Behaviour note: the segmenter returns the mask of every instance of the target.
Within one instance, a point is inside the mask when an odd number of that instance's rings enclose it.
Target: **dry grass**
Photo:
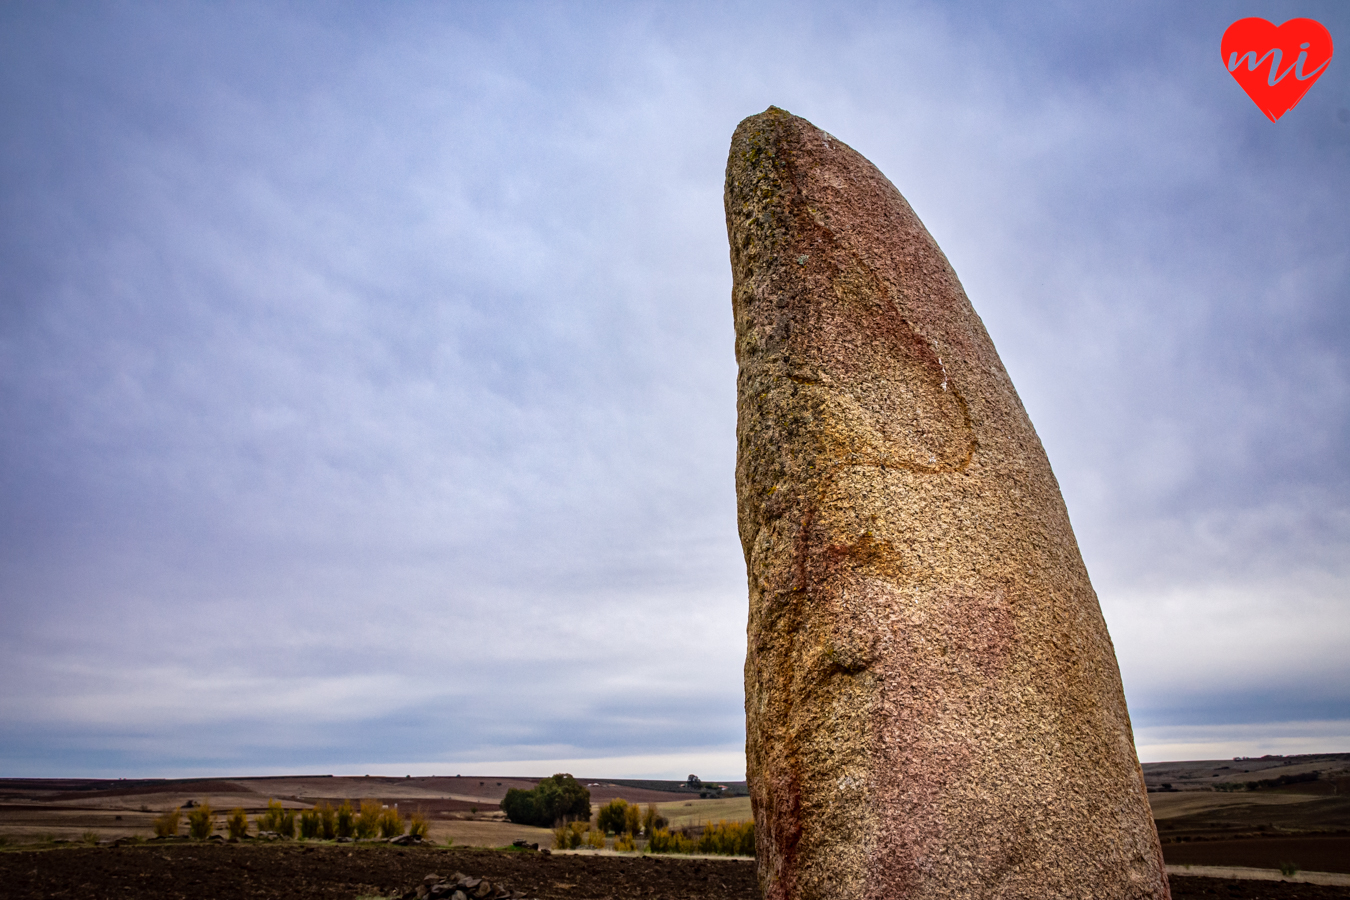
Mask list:
[[[734,822],[747,822],[753,819],[749,797],[704,800],[698,799],[658,804],[659,813],[669,820],[669,828],[673,829],[721,821]]]

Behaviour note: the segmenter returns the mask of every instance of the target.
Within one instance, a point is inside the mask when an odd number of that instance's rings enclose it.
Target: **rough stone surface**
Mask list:
[[[860,154],[804,120],[773,107],[742,122],[733,136],[725,187],[739,378],[737,493],[750,596],[746,690],[748,775],[755,812],[761,885],[766,898],[1037,898],[1167,898],[1169,893],[1111,642],[1046,455],[988,336],[947,260],[896,188]]]

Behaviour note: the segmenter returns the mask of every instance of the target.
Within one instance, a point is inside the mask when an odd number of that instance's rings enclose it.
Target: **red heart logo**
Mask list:
[[[1223,59],[1229,72],[1268,118],[1274,122],[1295,106],[1320,76],[1330,61],[1333,51],[1332,39],[1326,28],[1313,19],[1301,18],[1291,19],[1277,27],[1265,19],[1253,17],[1235,21],[1224,33],[1221,44]]]

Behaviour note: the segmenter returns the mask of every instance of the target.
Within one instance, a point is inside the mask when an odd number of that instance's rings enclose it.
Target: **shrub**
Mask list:
[[[649,837],[658,829],[667,827],[669,821],[660,815],[654,803],[648,803],[643,820],[643,833]]]
[[[753,822],[732,823],[723,820],[714,825],[706,826],[698,841],[698,849],[700,853],[731,855],[753,856],[755,852],[754,827]]]
[[[169,837],[177,835],[181,816],[181,808],[176,808],[165,812],[154,820],[153,827],[156,837]]]
[[[255,822],[258,832],[274,832],[285,838],[293,838],[295,834],[295,810],[284,808],[279,802],[273,799],[269,799],[266,813],[256,818]]]
[[[404,831],[404,823],[400,813],[396,807],[390,807],[382,810],[378,820],[379,833],[382,838],[389,839],[402,835]]]
[[[589,826],[580,822],[573,822],[569,823],[561,822],[553,830],[554,849],[566,850],[579,848],[583,841],[583,835]]]
[[[419,809],[411,815],[408,832],[413,837],[419,839],[425,839],[429,831],[429,821],[423,812]]]
[[[360,839],[373,839],[377,833],[383,808],[377,799],[363,799],[361,803],[359,812],[356,817],[354,824],[355,838]]]
[[[355,834],[355,812],[349,800],[344,800],[335,812],[335,826],[336,836],[340,838],[352,838]]]
[[[559,773],[541,780],[532,790],[509,789],[501,804],[501,808],[509,820],[515,823],[549,827],[557,822],[578,819],[590,819],[590,792],[568,773]]]
[[[672,832],[664,828],[658,828],[649,837],[646,850],[651,853],[694,853],[697,849],[697,842],[682,832]]]
[[[664,828],[656,828],[648,839],[647,851],[653,853],[695,853],[748,856],[755,855],[754,828],[753,822],[734,823],[723,820],[714,825],[707,825],[697,837],[686,831],[672,832]]]
[[[96,845],[99,841],[99,837],[97,833],[93,831],[85,831],[81,837],[84,843],[92,845]]]
[[[629,833],[625,833],[616,838],[613,850],[620,852],[635,852],[637,848],[633,835]]]
[[[299,834],[301,839],[309,840],[319,838],[322,828],[321,818],[317,809],[302,810],[299,816]]]
[[[320,821],[320,837],[325,840],[332,840],[337,836],[336,823],[336,817],[334,809],[325,801],[317,805],[315,809]]]
[[[1279,864],[1279,869],[1283,876],[1287,877],[1291,877],[1299,871],[1299,867],[1295,863],[1286,861]]]
[[[231,840],[239,840],[243,838],[247,835],[248,823],[246,811],[241,808],[236,808],[230,812],[226,820],[226,827]]]
[[[606,846],[606,839],[604,831],[597,828],[589,828],[586,833],[586,843],[590,848],[598,850],[604,850]]]
[[[188,822],[189,834],[192,839],[200,841],[205,840],[209,837],[215,826],[215,816],[208,803],[204,801],[201,805],[188,812]]]
[[[630,805],[621,798],[616,798],[600,808],[597,817],[597,823],[602,832],[619,834],[625,831],[628,820],[627,811]]]

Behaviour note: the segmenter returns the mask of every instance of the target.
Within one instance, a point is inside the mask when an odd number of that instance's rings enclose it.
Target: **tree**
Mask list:
[[[501,803],[501,808],[509,820],[516,823],[548,827],[560,821],[585,818],[590,819],[590,795],[588,790],[568,773],[559,773],[542,780],[531,790],[510,789]]]
[[[597,827],[603,832],[619,834],[625,832],[627,823],[629,805],[623,798],[616,798],[600,808],[597,815]]]

